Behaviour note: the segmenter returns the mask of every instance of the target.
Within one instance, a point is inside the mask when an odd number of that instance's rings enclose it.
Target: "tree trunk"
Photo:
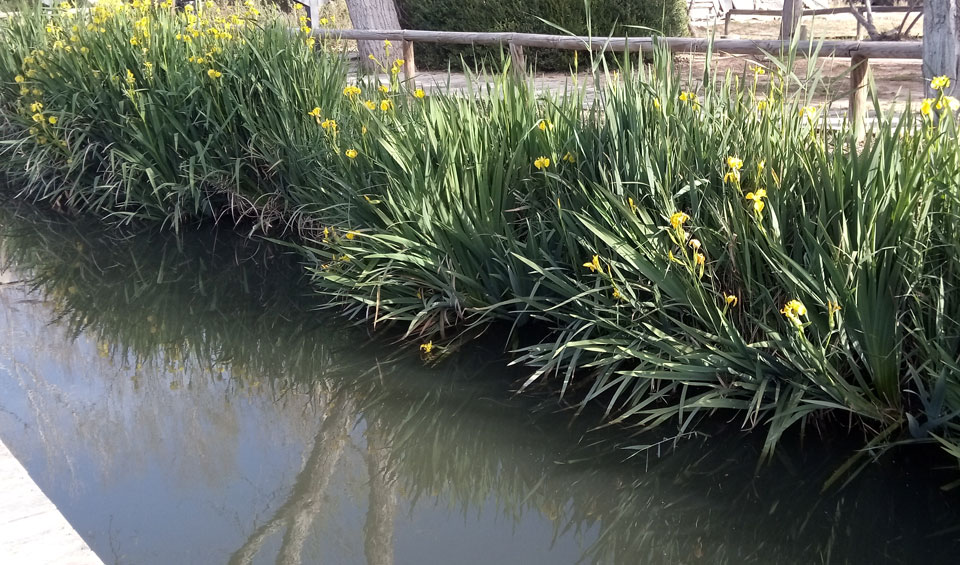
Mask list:
[[[925,0],[923,15],[923,69],[925,79],[945,75],[951,79],[951,87],[946,89],[948,94],[955,95],[960,81],[960,0]],[[927,91],[929,96],[934,96],[928,81]]]
[[[850,13],[858,20],[858,30],[857,39],[860,40],[860,28],[862,27],[867,33],[871,40],[881,40],[881,34],[877,29],[873,22],[872,11],[869,11],[866,17],[860,13],[859,7],[856,6],[854,0],[847,0],[850,7]],[[867,2],[867,8],[870,8],[869,2]]]
[[[397,30],[401,29],[397,10],[394,0],[345,0],[354,29],[374,29]],[[394,60],[401,57],[401,45],[393,46],[388,50],[383,41],[366,40],[358,42],[361,66],[371,70],[391,67]],[[375,60],[370,60],[370,55],[374,56]]]
[[[367,436],[367,452],[366,456],[370,483],[370,493],[368,499],[368,509],[364,531],[367,565],[393,565],[394,549],[393,545],[394,523],[397,507],[396,476],[390,465],[386,426],[378,417],[368,420]]]
[[[333,399],[327,409],[327,413],[315,438],[311,452],[298,476],[286,502],[278,508],[273,517],[254,531],[241,548],[232,555],[229,561],[230,565],[250,565],[268,538],[280,531],[286,529],[276,563],[282,565],[300,564],[302,549],[317,514],[322,509],[327,488],[348,438],[354,415],[353,402],[348,398]]]

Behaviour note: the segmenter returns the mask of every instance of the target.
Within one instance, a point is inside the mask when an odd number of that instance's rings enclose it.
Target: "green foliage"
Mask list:
[[[625,60],[616,75],[595,64],[596,94],[588,106],[583,84],[560,94],[538,93],[510,74],[470,83],[467,91],[424,95],[394,78],[388,86],[366,78],[350,86],[337,55],[308,49],[302,36],[289,37],[282,20],[247,14],[235,40],[223,38],[224,21],[189,42],[191,19],[141,5],[105,16],[100,5],[87,18],[104,19],[72,41],[70,15],[28,14],[0,27],[6,51],[0,54],[5,171],[21,179],[24,195],[70,208],[158,220],[177,226],[217,218],[249,219],[264,231],[294,225],[317,290],[350,316],[370,318],[374,326],[397,325],[437,357],[453,350],[450,340],[495,323],[507,324],[518,361],[531,369],[525,386],[547,385],[586,404],[601,404],[610,419],[648,426],[673,422],[686,431],[706,414],[736,412],[743,427],[765,427],[768,455],[786,431],[810,424],[851,423],[869,432],[874,450],[900,440],[954,445],[960,432],[960,205],[960,166],[953,101],[939,96],[919,114],[882,117],[864,145],[852,145],[850,127],[829,122],[829,108],[810,105],[820,79],[815,54],[799,79],[792,52],[771,61],[765,74],[713,76],[709,62],[700,87],[682,86],[668,53],[660,52],[652,66],[635,69]],[[217,47],[213,66],[188,61]]]
[[[12,150],[8,170],[31,186],[31,196],[61,205],[114,211],[122,216],[139,215],[179,224],[184,218],[211,217],[229,200],[231,210],[243,215],[257,201],[262,209],[279,202],[279,192],[306,181],[323,134],[303,123],[304,112],[316,106],[331,108],[339,101],[346,71],[340,58],[308,48],[306,38],[291,39],[285,20],[273,17],[261,21],[257,7],[238,13],[221,13],[208,9],[203,20],[190,12],[174,17],[168,9],[135,3],[132,7],[106,2],[78,15],[62,9],[48,17],[28,8],[24,18],[12,18],[2,31],[5,43],[13,49],[4,53],[0,73],[5,113],[18,127],[6,131],[29,134],[29,148],[16,135],[6,141]]]
[[[497,2],[486,0],[399,0],[397,3],[402,27],[406,29],[477,32],[513,32],[563,35],[568,34],[610,36],[682,36],[687,34],[687,3],[677,0],[649,0],[624,2],[620,0],[592,0],[588,5],[582,0],[505,0]],[[480,64],[500,65],[499,48],[443,45],[418,42],[415,46],[416,63],[420,67],[434,69],[460,68],[461,59],[473,68]],[[570,52],[542,49],[524,49],[528,60],[542,71],[552,70],[567,71],[573,62],[575,56]]]

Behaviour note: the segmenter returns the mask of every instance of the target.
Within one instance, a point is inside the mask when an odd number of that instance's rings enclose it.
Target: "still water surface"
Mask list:
[[[871,466],[843,490],[819,491],[847,452],[809,436],[803,446],[786,444],[773,462],[758,469],[759,445],[740,433],[690,438],[669,453],[655,448],[632,458],[615,446],[643,441],[618,432],[591,432],[592,417],[574,418],[551,402],[508,394],[514,379],[497,355],[478,347],[464,348],[432,364],[313,309],[292,259],[278,250],[212,232],[190,233],[183,244],[168,234],[124,234],[7,207],[0,215],[0,436],[85,540],[109,564],[367,563],[371,564],[600,563],[957,563],[959,496],[939,489],[957,476],[914,459]]]

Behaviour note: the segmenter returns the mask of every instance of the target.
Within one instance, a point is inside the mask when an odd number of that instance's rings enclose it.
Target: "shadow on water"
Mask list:
[[[821,486],[842,460],[843,449],[810,435],[802,446],[785,444],[773,462],[756,472],[760,443],[740,432],[691,437],[670,450],[650,450],[629,459],[617,446],[622,433],[590,431],[591,417],[574,418],[547,401],[508,395],[511,378],[499,357],[482,347],[464,348],[435,365],[315,311],[295,259],[275,247],[211,231],[194,233],[181,242],[169,234],[108,230],[5,205],[0,218],[0,400],[0,434],[104,561],[120,563],[489,563],[798,563],[953,562],[958,545],[958,495],[938,489],[949,477],[910,461],[874,465],[843,489],[820,494]]]

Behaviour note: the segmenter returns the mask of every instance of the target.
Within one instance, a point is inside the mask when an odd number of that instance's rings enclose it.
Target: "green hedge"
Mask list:
[[[556,26],[579,35],[588,35],[587,14],[584,0],[396,0],[403,28],[448,31],[517,32],[563,34]],[[668,36],[681,36],[687,33],[686,3],[682,0],[591,0],[590,7],[592,33],[596,35],[645,36],[657,33]],[[423,68],[447,68],[448,64],[459,68],[461,57],[471,66],[484,61],[499,61],[499,48],[487,47],[454,46],[418,43],[416,47],[416,63]],[[573,59],[572,53],[553,50],[537,49],[529,52],[526,58],[540,70],[567,70]],[[635,26],[642,26],[655,30],[639,29]]]

